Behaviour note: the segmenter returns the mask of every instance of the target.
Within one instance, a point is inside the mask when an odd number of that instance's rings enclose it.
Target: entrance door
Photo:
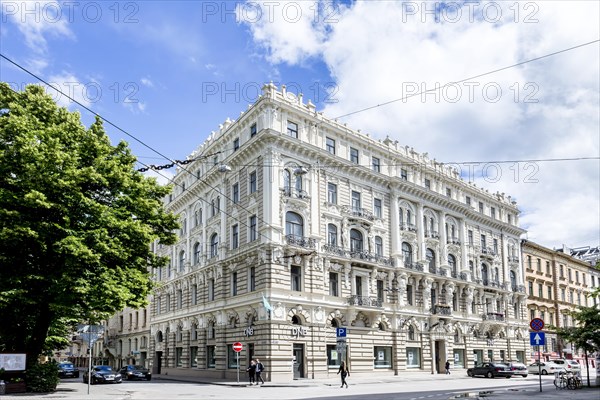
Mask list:
[[[444,340],[435,340],[435,368],[437,373],[440,373],[445,370],[446,354],[446,348]]]
[[[154,364],[153,369],[153,373],[156,374],[161,374],[162,360],[162,351],[156,351],[155,354]]]
[[[295,343],[293,346],[293,379],[305,378],[304,369],[304,344]]]

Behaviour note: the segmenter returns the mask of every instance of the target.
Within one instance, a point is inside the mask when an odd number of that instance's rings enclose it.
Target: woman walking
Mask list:
[[[251,386],[255,381],[256,365],[256,364],[254,360],[251,360],[250,364],[246,371],[248,372],[249,382]]]
[[[348,385],[346,381],[346,376],[348,376],[350,375],[349,370],[347,366],[345,361],[342,361],[342,362],[339,369],[337,374],[340,374],[341,372],[341,384],[342,382],[341,388],[345,387],[343,386],[345,385],[347,389],[348,387]]]

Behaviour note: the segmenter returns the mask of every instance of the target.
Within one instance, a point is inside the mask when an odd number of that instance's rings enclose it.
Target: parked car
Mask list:
[[[531,364],[527,367],[528,372],[532,374],[539,374],[541,368],[541,374],[544,375],[552,374],[563,370],[565,369],[561,366],[552,362],[546,361],[542,361],[541,363],[535,362]]]
[[[97,365],[92,367],[91,374],[91,379],[89,379],[89,384],[104,383],[122,383],[122,375],[112,369],[112,367],[105,365]],[[86,370],[83,374],[83,382],[86,383],[88,382],[88,371]]]
[[[125,379],[130,380],[144,380],[151,381],[151,372],[146,368],[140,365],[128,365],[121,368],[119,372]]]
[[[59,378],[78,378],[79,376],[79,370],[70,362],[62,362],[58,364],[58,374]]]
[[[581,371],[581,367],[579,363],[578,362],[574,360],[557,359],[555,360],[550,360],[551,362],[560,366],[566,370],[568,372],[579,372]]]
[[[486,362],[472,368],[467,369],[467,375],[473,377],[480,375],[490,378],[499,377],[512,378],[513,372],[506,364],[498,363],[492,363]]]
[[[528,372],[527,367],[525,364],[517,362],[511,362],[507,364],[509,368],[513,371],[513,376],[515,375],[519,375],[523,377],[527,377],[528,376]]]

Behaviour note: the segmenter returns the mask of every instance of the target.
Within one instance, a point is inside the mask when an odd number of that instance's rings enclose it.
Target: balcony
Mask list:
[[[447,240],[447,244],[449,244],[460,245],[461,243],[459,239],[457,238],[448,238]]]
[[[348,206],[346,205],[347,206],[342,206],[342,212],[346,215],[353,217],[358,218],[372,222],[374,221],[376,217],[375,216],[372,212],[366,209],[362,208]]]
[[[452,308],[448,305],[434,305],[431,310],[431,313],[437,315],[441,315],[450,316],[452,313]]]
[[[482,247],[480,250],[481,254],[484,255],[488,256],[493,257],[497,255],[497,253],[493,248],[487,247]]]
[[[285,188],[283,189],[282,190],[282,195],[285,197],[299,199],[308,200],[311,198],[310,197],[306,191],[304,190],[293,188]]]
[[[415,233],[417,232],[417,228],[416,225],[412,224],[408,223],[410,224],[404,224],[400,225],[400,230],[403,231],[411,232]]]
[[[425,237],[428,238],[439,239],[439,233],[436,231],[426,230],[425,233]]]
[[[348,298],[348,304],[352,306],[356,306],[375,307],[382,308],[382,301],[376,297],[353,295]]]
[[[423,264],[410,261],[405,261],[404,264],[405,268],[406,268],[417,271],[422,272],[424,271],[424,267]]]
[[[316,245],[316,243],[315,239],[308,238],[306,237],[298,236],[290,234],[291,235],[286,235],[286,240],[288,245],[292,245],[310,249],[315,249]]]
[[[495,313],[489,312],[487,313],[482,315],[482,320],[487,321],[495,321],[504,322],[505,320],[504,314],[500,313]]]
[[[393,258],[384,256],[366,251],[354,251],[342,248],[337,246],[331,245],[323,245],[323,251],[327,253],[346,258],[362,260],[387,266],[394,266],[394,262]]]

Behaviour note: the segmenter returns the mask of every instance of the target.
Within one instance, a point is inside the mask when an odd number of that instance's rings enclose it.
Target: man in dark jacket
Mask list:
[[[259,359],[256,359],[256,368],[255,372],[256,380],[256,385],[258,385],[260,380],[263,385],[264,383],[264,381],[262,377],[262,373],[264,370],[264,366],[260,361]]]

